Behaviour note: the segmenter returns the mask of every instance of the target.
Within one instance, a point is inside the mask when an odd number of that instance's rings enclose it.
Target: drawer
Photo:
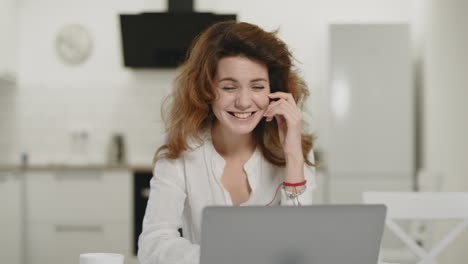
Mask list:
[[[23,247],[23,211],[21,183],[19,174],[0,172],[0,263],[17,264],[22,263]]]
[[[4,264],[18,264],[22,263],[23,247],[23,230],[22,225],[21,218],[14,219],[3,219],[4,215],[2,214],[0,217],[0,263]]]
[[[29,233],[27,248],[27,264],[52,264],[75,263],[79,263],[79,254],[90,252],[104,252],[124,254],[126,259],[131,258],[131,233],[129,223],[117,222],[112,223],[92,222],[78,222],[62,222],[58,223],[43,223],[30,225],[28,235]]]
[[[27,210],[28,220],[33,222],[42,221],[54,221],[91,220],[130,221],[131,192],[132,188],[131,172],[126,170],[115,170],[111,171],[95,170],[58,170],[56,171],[41,171],[28,173],[26,178],[27,198],[26,197],[28,206]]]

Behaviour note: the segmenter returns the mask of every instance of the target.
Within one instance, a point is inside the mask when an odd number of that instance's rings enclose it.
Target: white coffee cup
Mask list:
[[[85,254],[80,254],[80,264],[124,264],[124,257],[122,254],[110,253],[83,253]]]

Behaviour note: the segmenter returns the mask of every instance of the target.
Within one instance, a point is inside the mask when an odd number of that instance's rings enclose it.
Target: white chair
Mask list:
[[[468,193],[452,192],[363,192],[363,202],[367,204],[385,204],[387,208],[386,226],[414,253],[420,258],[419,264],[436,263],[436,257],[442,251],[468,226]],[[418,245],[415,240],[397,224],[394,220],[461,220],[457,225],[429,250],[427,250]]]

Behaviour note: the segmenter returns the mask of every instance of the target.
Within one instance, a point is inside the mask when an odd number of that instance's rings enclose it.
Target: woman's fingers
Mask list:
[[[291,118],[291,114],[287,110],[285,105],[283,104],[277,104],[269,110],[267,116],[266,121],[271,121],[273,118],[274,117],[278,115],[284,116],[286,119],[290,119]]]
[[[272,102],[268,107],[264,115],[265,116],[267,121],[271,121],[275,115],[288,113],[290,114],[286,115],[292,118],[299,119],[301,118],[301,114],[300,112],[295,105],[293,105],[285,99],[280,99],[280,100]]]
[[[265,114],[266,118],[266,121],[270,121],[276,116],[283,116],[286,120],[286,122],[290,125],[295,125],[299,122],[301,121],[301,117],[300,112],[288,103],[286,102],[277,101],[272,104],[269,108]]]
[[[269,113],[272,111],[270,110],[276,107],[283,102],[280,101],[282,100],[277,100],[279,101],[274,101],[269,104],[266,111],[265,111],[264,115],[267,119],[267,121],[270,121],[273,116]]]
[[[294,98],[291,93],[277,92],[276,92],[268,95],[269,98],[273,99],[280,98],[278,99],[283,99],[290,103],[294,105],[296,105],[295,99]]]

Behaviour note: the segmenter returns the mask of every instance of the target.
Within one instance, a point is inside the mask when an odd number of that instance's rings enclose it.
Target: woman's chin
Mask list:
[[[239,135],[239,136],[251,134],[254,130],[256,126],[256,124],[252,124],[254,123],[250,124],[245,124],[241,125],[237,124],[229,124],[223,125],[225,124],[220,124],[223,130],[233,135]]]
[[[259,122],[252,122],[252,123],[240,125],[232,125],[230,126],[230,130],[233,134],[240,135],[244,135],[251,134],[254,130],[256,126],[257,126]]]

